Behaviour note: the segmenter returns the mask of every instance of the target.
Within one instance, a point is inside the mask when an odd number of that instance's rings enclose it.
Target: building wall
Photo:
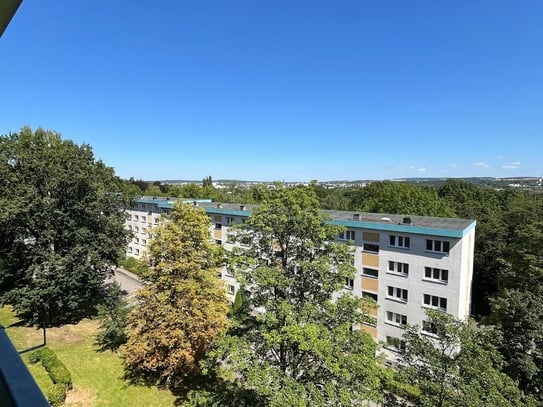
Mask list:
[[[377,307],[373,313],[376,317],[376,323],[361,327],[378,341],[385,344],[392,338],[398,340],[402,337],[406,323],[422,326],[425,319],[425,308],[441,309],[460,319],[466,319],[470,313],[470,305],[475,233],[475,221],[467,220],[459,225],[451,220],[449,226],[446,219],[417,217],[419,224],[392,223],[389,216],[368,222],[360,220],[359,215],[345,212],[334,212],[331,222],[345,226],[348,230],[338,240],[353,245],[353,263],[357,272],[352,281],[346,281],[345,290],[358,297],[369,296],[377,300]],[[149,243],[149,233],[153,226],[159,224],[161,215],[171,210],[172,202],[142,200],[127,212],[126,226],[134,232],[134,237],[127,249],[127,256],[142,258]],[[210,217],[210,237],[218,244],[224,245],[227,250],[233,246],[226,239],[230,225],[243,222],[251,213],[245,205],[219,204],[204,202],[203,206]],[[239,285],[231,273],[225,268],[217,272],[225,283],[228,297],[232,302]],[[394,346],[389,346],[388,350],[394,350]]]

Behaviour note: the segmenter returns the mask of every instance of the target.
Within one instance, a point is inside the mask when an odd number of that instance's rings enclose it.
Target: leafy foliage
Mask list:
[[[244,225],[235,231],[235,239],[242,245],[233,249],[230,265],[236,269],[237,277],[250,291],[250,307],[223,338],[218,349],[213,352],[216,365],[207,366],[237,388],[252,392],[261,405],[281,406],[288,405],[304,405],[327,406],[356,405],[364,400],[378,398],[379,375],[375,362],[375,344],[372,338],[361,330],[352,330],[352,326],[360,323],[365,317],[360,300],[350,295],[336,295],[344,286],[346,278],[352,278],[355,269],[351,264],[352,254],[349,245],[330,242],[341,231],[340,227],[326,224],[313,191],[307,188],[284,189],[279,187],[254,212]]]
[[[0,260],[0,288],[5,294],[2,299],[13,304],[17,312],[31,322],[38,322],[45,316],[52,323],[71,322],[93,313],[95,304],[100,300],[102,287],[106,279],[111,276],[118,257],[118,251],[125,245],[128,233],[123,226],[125,217],[122,207],[128,203],[119,193],[120,183],[112,169],[95,160],[90,145],[79,146],[70,141],[62,140],[60,134],[39,129],[34,132],[28,128],[23,128],[20,133],[0,137],[0,205],[3,209],[0,215]]]
[[[451,315],[438,311],[428,310],[428,321],[435,335],[429,336],[420,332],[418,327],[409,325],[404,336],[406,343],[406,351],[402,359],[403,367],[402,374],[421,389],[418,405],[432,407],[461,406],[523,406],[532,402],[525,398],[512,379],[501,371],[503,361],[496,347],[496,340],[499,334],[496,330],[479,328],[455,319]]]
[[[186,204],[178,203],[174,207],[168,221],[153,229],[152,233],[154,237],[150,244],[149,257],[151,268],[144,278],[145,285],[136,295],[137,302],[128,317],[129,339],[122,349],[128,376],[162,384],[172,388],[179,387],[187,379],[200,373],[199,362],[213,346],[216,337],[226,329],[228,306],[224,288],[216,275],[221,258],[209,238],[209,219],[203,209]]]
[[[52,406],[58,406],[62,405],[66,398],[66,394],[68,390],[72,389],[72,380],[70,372],[63,363],[59,360],[54,351],[47,347],[46,347],[33,351],[29,356],[29,362],[34,363],[41,362],[42,365],[47,372],[53,384],[51,391],[46,394],[49,402]]]
[[[96,343],[101,351],[108,350],[117,351],[120,346],[127,342],[128,337],[126,330],[127,316],[130,309],[129,305],[118,283],[111,283],[107,288],[105,299],[98,307],[99,331],[96,336]]]

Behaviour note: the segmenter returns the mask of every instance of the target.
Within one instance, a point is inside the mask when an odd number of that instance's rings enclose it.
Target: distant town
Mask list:
[[[527,177],[509,177],[505,178],[485,177],[466,177],[457,179],[480,185],[484,185],[500,189],[512,188],[539,191],[543,191],[543,177],[525,176]],[[342,180],[301,182],[291,181],[280,181],[281,184],[288,187],[293,186],[315,184],[325,188],[350,188],[363,187],[377,180],[364,179],[366,180]],[[254,185],[266,185],[272,189],[277,181],[272,182],[268,181],[242,180],[220,179],[218,180],[213,180],[213,186],[218,189],[230,188],[233,184],[240,188],[249,188]],[[405,178],[391,179],[388,181],[401,182],[406,182],[427,185],[436,185],[445,182],[450,177],[419,177],[415,178]],[[202,180],[168,180],[153,180],[147,182],[159,182],[163,184],[174,185],[183,185],[195,183],[201,184]]]

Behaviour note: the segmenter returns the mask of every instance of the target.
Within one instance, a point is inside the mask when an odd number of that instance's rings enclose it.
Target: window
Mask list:
[[[134,215],[134,220],[137,221],[139,220],[139,216],[138,215]]]
[[[134,229],[135,232],[139,232],[139,227],[135,226]]]
[[[130,214],[126,214],[126,219],[127,221],[131,221],[132,219],[132,215]]]
[[[370,243],[364,243],[363,246],[363,250],[365,251],[377,253],[379,252],[379,245]]]
[[[435,296],[427,294],[424,294],[423,302],[425,306],[432,308],[441,310],[446,311],[447,309],[447,299],[442,297]]]
[[[354,288],[354,280],[351,278],[347,278],[349,277],[345,278],[345,288],[351,290],[355,289]]]
[[[409,273],[409,266],[407,263],[403,263],[391,261],[389,261],[389,263],[388,272],[401,275],[407,277]]]
[[[403,326],[407,325],[407,316],[405,315],[400,314],[388,311],[386,315],[387,322],[394,325]]]
[[[390,349],[394,351],[405,351],[406,349],[406,342],[398,338],[389,336],[386,336],[386,342],[385,346]]]
[[[226,224],[228,225],[232,225],[234,222],[234,217],[231,217],[227,216],[226,219]]]
[[[144,227],[141,228],[141,233],[144,234],[146,233],[146,228]]]
[[[139,244],[139,238],[134,238],[134,242],[138,244]]]
[[[364,291],[361,292],[363,298],[370,298],[374,300],[376,302],[378,301],[378,297],[377,294],[372,293]]]
[[[231,294],[235,294],[235,286],[233,285],[228,285],[228,292]]]
[[[403,248],[409,248],[410,246],[410,237],[400,236],[390,235],[389,238],[389,245],[391,246]]]
[[[218,239],[215,239],[215,244],[220,245],[222,245],[222,240]]]
[[[156,218],[154,220],[155,225],[158,225],[159,224],[159,220],[160,219]]]
[[[451,244],[447,241],[435,240],[430,239],[426,239],[426,250],[441,253],[449,253],[450,245]]]
[[[140,252],[140,251],[137,247],[135,250],[135,252],[138,256]]]
[[[362,275],[368,277],[378,278],[378,270],[376,269],[366,268],[364,267],[362,271]]]
[[[142,214],[141,218],[141,222],[144,223],[146,222],[146,216],[143,216]]]
[[[422,323],[422,332],[434,335],[436,335],[438,334],[438,330],[437,329],[436,324],[429,321],[424,320]]]
[[[425,267],[425,273],[424,278],[430,280],[447,283],[448,281],[448,270],[441,269],[437,268]]]
[[[215,229],[220,229],[222,228],[222,224],[220,223],[215,223]]]
[[[145,245],[147,244],[147,240],[146,239],[142,239],[142,244]]]
[[[388,286],[387,297],[391,299],[398,300],[402,302],[407,302],[408,298],[408,291],[405,289],[400,288],[391,286]]]
[[[133,247],[129,246],[128,245],[127,252],[131,253],[132,252],[132,248]]]
[[[348,231],[341,232],[338,236],[339,239],[344,240],[355,240],[355,231],[350,230],[346,230]]]

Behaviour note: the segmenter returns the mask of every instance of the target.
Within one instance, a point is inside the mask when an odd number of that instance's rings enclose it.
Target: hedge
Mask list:
[[[42,365],[47,372],[54,385],[52,390],[46,394],[47,397],[52,406],[57,406],[63,403],[66,397],[67,391],[72,389],[72,383],[71,374],[62,362],[57,357],[54,351],[46,347],[44,347],[33,352],[29,356],[29,362],[34,363],[41,362]]]

